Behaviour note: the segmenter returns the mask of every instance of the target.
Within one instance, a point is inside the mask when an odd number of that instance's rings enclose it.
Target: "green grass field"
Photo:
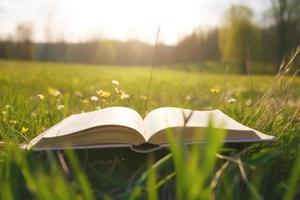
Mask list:
[[[0,61],[0,199],[116,199],[155,199],[159,197],[166,199],[207,199],[263,199],[292,199],[299,195],[300,159],[300,77],[280,75],[275,79],[271,76],[246,76],[230,74],[215,74],[186,71],[171,68],[127,67],[29,62]],[[71,114],[95,110],[111,106],[127,106],[133,108],[143,115],[155,108],[165,106],[183,107],[201,110],[218,108],[233,118],[264,133],[274,135],[279,139],[275,143],[247,145],[243,147],[223,147],[220,134],[209,134],[207,143],[200,146],[175,146],[170,136],[171,148],[147,155],[134,153],[127,149],[115,150],[84,150],[72,152],[27,152],[20,150],[16,145],[26,142],[64,118]],[[125,91],[129,96],[118,95],[115,88]],[[99,90],[106,91],[104,97],[98,96]],[[207,133],[213,133],[218,131],[212,128]],[[113,80],[117,81],[120,85],[112,84]]]

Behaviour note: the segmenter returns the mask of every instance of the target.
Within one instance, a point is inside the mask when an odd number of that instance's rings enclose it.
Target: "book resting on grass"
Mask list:
[[[71,148],[75,149],[86,148],[125,147],[136,147],[148,144],[155,146],[168,146],[168,133],[173,134],[176,142],[193,143],[200,143],[205,141],[206,130],[211,119],[212,127],[223,129],[226,131],[225,143],[243,143],[250,142],[273,141],[275,137],[264,134],[258,131],[243,125],[234,120],[219,110],[201,111],[170,107],[164,107],[153,110],[146,115],[144,119],[134,110],[126,107],[110,107],[99,110],[80,114],[71,115],[38,136],[25,145],[25,148],[37,150],[54,150]]]

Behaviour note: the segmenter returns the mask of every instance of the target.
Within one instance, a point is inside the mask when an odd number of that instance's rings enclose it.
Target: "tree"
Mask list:
[[[242,5],[235,5],[230,8],[227,13],[225,18],[225,22],[224,26],[220,29],[220,46],[222,61],[239,65],[242,73],[247,73],[247,63],[249,59],[249,55],[251,55],[251,58],[258,59],[260,54],[260,33],[259,29],[251,20],[253,14],[251,10],[247,7]]]
[[[286,52],[294,48],[299,44],[300,40],[300,0],[271,0],[272,2],[272,8],[273,18],[274,18],[277,31],[277,58],[279,63],[280,63],[284,56]]]
[[[212,29],[211,29],[202,36],[200,40],[201,41],[200,44],[201,52],[203,61],[210,60],[208,61],[215,60],[219,61],[220,59],[219,39],[219,30],[218,28],[214,28]]]
[[[183,63],[190,62],[198,62],[201,60],[200,49],[200,43],[198,35],[194,32],[192,34],[187,36],[180,41],[178,43],[175,48],[176,54],[176,61],[179,62],[185,62]]]
[[[29,60],[33,60],[35,56],[35,48],[32,40],[33,30],[32,26],[29,22],[28,24],[20,24],[17,26],[16,33],[16,39],[18,42],[18,44],[19,48],[17,48],[18,54],[18,58],[21,59]]]
[[[108,40],[107,41],[103,41],[99,42],[97,47],[97,51],[95,55],[101,63],[108,64],[115,64],[116,60],[116,54],[115,49],[112,42]]]

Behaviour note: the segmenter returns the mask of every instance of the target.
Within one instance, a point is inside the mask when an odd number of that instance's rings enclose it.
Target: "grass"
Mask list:
[[[0,193],[1,199],[148,199],[155,199],[159,197],[165,199],[244,199],[292,199],[299,195],[300,111],[300,78],[282,74],[275,78],[267,75],[256,75],[251,77],[233,74],[214,74],[165,68],[154,69],[151,86],[149,88],[150,68],[125,66],[121,67],[10,61],[0,61]],[[208,142],[203,146],[195,145],[191,146],[175,145],[172,141],[172,134],[169,134],[170,148],[149,154],[138,154],[127,149],[103,150],[88,150],[60,152],[24,152],[15,145],[28,141],[70,114],[94,110],[110,106],[130,106],[143,115],[155,108],[165,106],[175,106],[201,110],[218,108],[233,118],[265,133],[277,136],[278,140],[270,144],[256,144],[240,147],[222,146],[223,134],[216,134],[216,130],[211,127],[207,135]],[[122,100],[115,90],[116,86],[131,96]],[[100,89],[111,93],[102,99],[97,93]],[[112,80],[118,80],[119,85],[112,84]]]

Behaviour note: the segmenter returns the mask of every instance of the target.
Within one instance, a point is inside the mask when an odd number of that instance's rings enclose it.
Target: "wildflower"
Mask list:
[[[147,96],[143,95],[140,95],[140,99],[145,100],[147,99]]]
[[[44,98],[44,95],[42,94],[38,94],[37,97],[41,102]]]
[[[2,115],[5,115],[3,116],[7,115],[7,111],[2,111]]]
[[[79,80],[78,78],[74,78],[73,81],[74,84],[76,84],[80,81]]]
[[[87,104],[89,103],[89,100],[88,99],[84,99],[83,101],[82,99],[82,103]]]
[[[30,129],[26,127],[22,127],[21,132],[23,134],[25,133]]]
[[[100,89],[101,90],[97,90],[97,94],[101,97],[103,98],[107,98],[111,96],[110,95],[111,93],[107,91],[104,91]]]
[[[95,92],[98,94],[101,98],[102,96],[104,92],[104,91],[100,89]]]
[[[10,104],[6,104],[5,107],[7,109],[11,108],[11,105]]]
[[[121,99],[122,100],[127,99],[131,96],[129,94],[124,91],[117,88],[115,88],[115,90],[118,95]]]
[[[125,92],[124,91],[120,89],[116,88],[115,89],[115,90],[118,96],[119,95],[120,96],[121,95]]]
[[[219,93],[220,91],[220,89],[218,88],[211,88],[210,91],[212,93]]]
[[[192,100],[191,99],[191,96],[189,95],[187,95],[185,99],[188,101]]]
[[[237,102],[237,99],[231,97],[231,98],[227,100],[227,102],[232,104]]]
[[[74,96],[81,97],[83,96],[82,92],[78,91],[77,90],[74,94],[76,95]]]
[[[14,125],[18,123],[17,122],[16,120],[10,120],[9,122]]]
[[[103,98],[107,98],[110,97],[111,93],[108,91],[104,91],[100,89],[95,92],[99,95],[99,96]]]
[[[107,91],[104,91],[103,95],[102,96],[103,98],[107,98],[110,97],[111,93]]]
[[[246,106],[250,106],[252,104],[252,100],[250,99],[249,99],[245,102]]]
[[[119,81],[115,80],[112,80],[112,84],[119,86],[117,85],[119,85]]]
[[[55,97],[60,97],[62,95],[60,91],[51,87],[48,87],[47,89],[49,94]]]
[[[32,112],[31,115],[32,118],[34,118],[38,115],[37,114],[36,112]]]
[[[96,96],[91,96],[90,99],[92,101],[99,101],[99,98]]]
[[[101,106],[97,106],[96,109],[99,110],[101,109]]]
[[[64,107],[64,105],[57,105],[57,109],[60,110],[62,110]]]
[[[122,93],[120,97],[121,99],[122,100],[127,99],[131,96],[129,94],[124,92],[125,93]]]

